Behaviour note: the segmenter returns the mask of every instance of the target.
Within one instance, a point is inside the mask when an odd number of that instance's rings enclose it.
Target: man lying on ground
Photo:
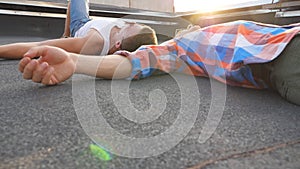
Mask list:
[[[91,20],[89,17],[89,11],[88,0],[70,0],[68,5],[67,16],[65,23],[65,27],[64,36],[71,37],[73,38],[63,38],[43,41],[41,42],[14,43],[0,46],[0,58],[11,59],[20,59],[31,47],[46,45],[58,47],[72,53],[78,53],[92,55],[103,55],[112,54],[118,50],[122,50],[133,51],[142,45],[157,44],[157,38],[154,30],[148,26],[140,24],[126,22],[120,19],[116,20],[98,19]]]
[[[291,102],[300,105],[300,56],[299,52],[300,40],[300,24],[285,26],[270,25],[248,21],[236,21],[202,28],[198,27],[193,27],[172,39],[159,45],[149,45],[143,46],[134,52],[120,51],[112,55],[101,57],[94,57],[69,53],[57,48],[45,46],[33,48],[25,54],[19,65],[19,70],[23,73],[24,79],[29,79],[35,82],[51,85],[63,82],[69,78],[75,73],[85,74],[107,79],[118,78],[140,79],[148,77],[158,70],[168,73],[173,72],[178,72],[198,76],[210,77],[229,85],[258,89],[269,88],[276,90],[282,97]],[[39,59],[31,59],[39,56]]]

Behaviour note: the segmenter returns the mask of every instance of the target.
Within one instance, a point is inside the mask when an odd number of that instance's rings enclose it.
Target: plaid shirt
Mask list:
[[[250,68],[247,64],[258,63],[265,63],[274,60],[284,49],[288,43],[300,30],[300,23],[284,26],[269,25],[250,21],[236,21],[202,28],[165,42],[160,45],[151,45],[143,46],[134,52],[130,53],[125,51],[120,51],[115,53],[130,58],[132,65],[132,73],[130,79],[139,79],[148,77],[152,75],[154,71],[159,70],[167,73],[174,72],[178,72],[198,76],[210,77],[229,85],[246,87],[251,88],[266,88],[267,86],[262,79],[253,76]]]

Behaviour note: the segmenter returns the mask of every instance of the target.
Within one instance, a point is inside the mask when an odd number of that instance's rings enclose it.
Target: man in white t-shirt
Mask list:
[[[99,19],[91,20],[89,17],[89,9],[88,0],[69,0],[68,7],[67,16],[64,35],[66,37],[84,37],[90,34],[96,35],[89,38],[96,43],[102,43],[104,44],[90,45],[88,46],[100,46],[102,47],[101,55],[111,54],[115,52],[117,49],[121,49],[122,44],[122,40],[128,37],[134,37],[140,32],[144,37],[142,38],[143,42],[140,42],[136,45],[134,45],[138,38],[136,36],[133,41],[128,42],[124,42],[136,47],[131,47],[130,51],[133,51],[142,44],[156,44],[157,42],[154,31],[149,27],[144,25],[133,23],[124,22],[123,20],[119,19]],[[100,51],[101,49],[97,48],[92,48],[87,51]],[[146,32],[149,35],[145,35]]]
[[[155,33],[155,31],[148,26],[140,24],[125,22],[120,19],[99,19],[91,20],[89,17],[89,9],[88,0],[70,0],[68,7],[64,36],[69,36],[72,38],[65,38],[42,41],[42,42],[17,43],[0,46],[0,58],[17,59],[24,57],[23,56],[30,48],[43,45],[58,47],[72,53],[92,55],[102,55],[112,54],[119,50],[133,51],[142,45],[157,44],[157,39]]]

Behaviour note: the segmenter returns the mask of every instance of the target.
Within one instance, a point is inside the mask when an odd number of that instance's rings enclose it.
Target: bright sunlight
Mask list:
[[[272,0],[174,0],[175,13],[176,12],[196,11],[207,12],[214,11],[222,9],[227,9],[235,7],[242,7],[254,5],[259,5],[263,4],[272,3]]]

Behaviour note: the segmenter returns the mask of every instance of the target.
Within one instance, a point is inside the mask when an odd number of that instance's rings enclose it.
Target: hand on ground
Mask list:
[[[75,60],[71,58],[71,54],[59,48],[47,46],[38,46],[40,47],[35,47],[31,49],[25,54],[23,59],[19,62],[19,69],[23,74],[23,78],[28,80],[32,80],[34,82],[41,83],[47,85],[54,85],[62,82],[70,78],[74,72],[76,65]],[[37,57],[39,59],[33,59]]]

